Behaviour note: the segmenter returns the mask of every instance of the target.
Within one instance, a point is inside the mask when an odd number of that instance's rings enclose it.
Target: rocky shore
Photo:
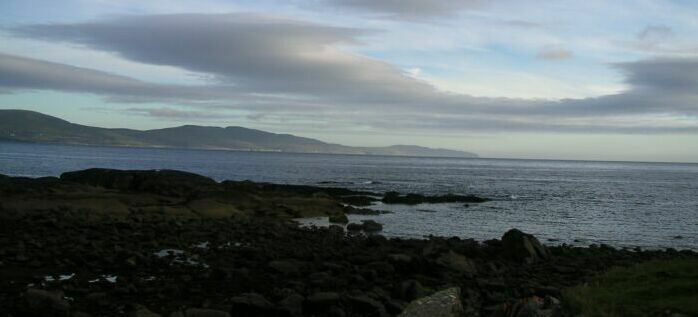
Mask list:
[[[219,183],[199,175],[173,171],[122,171],[96,169],[62,174],[60,178],[15,178],[0,175],[0,316],[397,316],[564,316],[568,313],[560,301],[563,289],[576,285],[613,266],[625,266],[653,259],[698,258],[695,252],[670,250],[657,251],[621,250],[602,245],[585,248],[566,246],[546,247],[532,236],[514,229],[502,234],[502,239],[480,242],[468,239],[437,237],[426,239],[387,239],[368,230],[345,231],[342,227],[300,228],[291,218],[310,216],[339,216],[364,209],[349,205],[349,201],[385,200],[385,195],[330,188],[223,181]],[[445,198],[427,198],[451,200],[461,197],[453,194]],[[409,196],[391,193],[389,199]],[[463,196],[473,202],[473,196]]]

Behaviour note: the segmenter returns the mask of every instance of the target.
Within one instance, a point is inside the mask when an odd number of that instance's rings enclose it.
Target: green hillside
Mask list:
[[[86,126],[73,123],[37,112],[22,110],[0,110],[0,139],[17,141],[47,143],[93,145],[128,146],[204,149],[214,149],[316,153],[411,156],[476,157],[475,154],[460,151],[437,149],[408,145],[398,145],[386,147],[352,147],[328,143],[313,139],[300,137],[288,134],[278,134],[240,127],[216,127],[189,125],[169,128],[148,130],[112,129]]]

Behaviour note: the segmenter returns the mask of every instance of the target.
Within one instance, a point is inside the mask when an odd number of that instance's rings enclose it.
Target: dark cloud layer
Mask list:
[[[380,99],[387,95],[400,95],[414,91],[428,90],[429,86],[405,76],[398,70],[383,62],[337,50],[337,45],[354,43],[365,30],[331,27],[290,20],[245,14],[204,15],[200,14],[179,14],[175,15],[143,16],[125,17],[92,23],[28,26],[14,30],[21,35],[50,40],[66,41],[116,53],[128,59],[156,65],[170,65],[193,71],[214,74],[221,81],[247,91],[259,93],[292,94],[319,96],[331,96],[335,99]]]
[[[628,90],[619,94],[594,98],[550,101],[497,98],[477,98],[465,95],[440,92],[430,85],[405,74],[400,69],[381,61],[347,51],[345,45],[357,45],[368,30],[336,27],[259,15],[239,14],[188,14],[121,17],[85,23],[22,26],[11,31],[21,36],[52,41],[61,41],[115,53],[127,59],[149,64],[166,65],[212,75],[216,82],[202,86],[161,85],[97,71],[0,54],[0,89],[47,89],[86,92],[106,95],[111,101],[126,102],[157,101],[208,109],[243,109],[262,119],[266,114],[293,117],[322,114],[321,121],[334,122],[348,120],[378,128],[397,126],[430,129],[552,131],[595,132],[599,131],[660,133],[695,131],[695,125],[679,125],[670,120],[649,124],[641,119],[634,122],[626,118],[661,116],[698,116],[698,59],[658,59],[613,65],[625,74]],[[137,112],[155,116],[182,115],[187,113],[156,113],[141,110]],[[565,57],[565,52],[553,52],[556,58]],[[203,110],[196,110],[199,118]]]

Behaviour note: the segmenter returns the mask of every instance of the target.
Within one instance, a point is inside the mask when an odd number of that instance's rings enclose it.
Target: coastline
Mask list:
[[[603,245],[590,247],[544,246],[529,234],[481,242],[470,239],[431,237],[427,239],[388,239],[378,234],[359,231],[347,232],[339,226],[302,228],[290,219],[299,215],[337,215],[349,212],[369,212],[361,207],[347,207],[342,197],[372,197],[378,194],[335,188],[214,181],[198,175],[173,171],[144,172],[140,171],[87,170],[56,178],[35,179],[0,177],[1,213],[0,248],[2,255],[0,274],[5,283],[0,293],[1,309],[8,315],[98,315],[173,316],[179,312],[187,315],[197,309],[233,315],[266,316],[390,316],[399,314],[413,301],[440,291],[457,288],[459,301],[466,316],[510,315],[511,311],[538,300],[559,303],[535,308],[562,316],[566,313],[559,302],[565,289],[584,282],[614,266],[628,266],[655,259],[698,259],[696,252],[671,250],[621,250]],[[21,210],[7,204],[13,197],[25,204]],[[526,248],[527,243],[536,246],[533,252]]]

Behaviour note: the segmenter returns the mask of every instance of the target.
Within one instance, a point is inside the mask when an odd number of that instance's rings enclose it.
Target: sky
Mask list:
[[[315,138],[329,142],[361,146],[408,144],[471,151],[485,157],[644,161],[698,162],[698,3],[686,0],[589,1],[487,0],[254,0],[145,1],[125,0],[2,0],[0,10],[0,109],[24,109],[38,111],[84,125],[149,129],[181,125],[240,126]]]

